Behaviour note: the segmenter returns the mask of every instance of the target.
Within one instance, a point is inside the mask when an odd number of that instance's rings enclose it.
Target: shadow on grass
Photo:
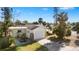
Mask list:
[[[25,44],[23,44],[19,46],[15,46],[18,47],[19,47],[23,46],[21,47],[25,46],[30,45],[37,42],[38,41],[33,41]]]

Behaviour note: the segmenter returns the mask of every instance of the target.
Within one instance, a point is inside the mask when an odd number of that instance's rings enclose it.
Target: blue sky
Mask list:
[[[53,11],[53,7],[13,7],[13,16],[14,14],[13,18],[14,16],[14,21],[18,20],[17,19],[22,21],[27,20],[29,22],[38,21],[38,20],[40,17],[43,18],[44,21],[52,23],[50,22],[54,22],[53,14],[54,12]],[[79,20],[79,7],[63,7],[65,8],[61,7],[60,10],[60,11],[64,11],[68,13],[68,17],[69,17],[68,21],[73,22],[78,22]],[[1,12],[1,11],[0,10],[0,12]]]
[[[19,7],[17,8],[12,8],[14,9],[15,19],[17,19],[22,20],[20,21],[27,20],[29,22],[38,21],[38,20],[40,17],[43,18],[44,21],[51,22],[52,19],[52,23],[53,22],[52,18],[53,20],[53,8],[45,8],[41,7],[43,8],[39,7],[40,8],[36,7],[37,8],[33,7]]]

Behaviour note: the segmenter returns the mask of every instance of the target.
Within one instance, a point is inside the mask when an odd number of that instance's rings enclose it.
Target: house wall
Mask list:
[[[45,27],[41,26],[39,26],[39,27],[33,30],[30,30],[26,28],[19,29],[21,28],[15,29],[9,29],[11,30],[11,34],[13,37],[17,37],[17,34],[18,30],[21,30],[21,33],[26,33],[26,35],[29,39],[30,38],[30,34],[33,33],[34,37],[33,39],[35,40],[39,40],[40,39],[45,38],[46,34],[46,30]]]
[[[34,40],[38,40],[44,38],[45,38],[46,34],[46,29],[43,27],[40,27],[36,28],[34,31],[33,29],[34,36]]]
[[[20,34],[26,33],[26,37],[27,35],[27,30],[25,29],[11,29],[11,32],[10,32],[13,37],[17,37],[18,33],[17,34],[18,30],[21,30]]]
[[[30,37],[30,33],[32,33],[32,31],[28,29],[27,29],[26,33],[28,34],[26,35],[29,39]]]

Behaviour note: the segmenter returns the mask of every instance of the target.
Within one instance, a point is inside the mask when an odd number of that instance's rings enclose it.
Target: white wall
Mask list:
[[[26,34],[28,35],[26,35],[29,39],[30,37],[31,30],[27,29]]]
[[[23,32],[21,33],[26,33],[26,35],[29,39],[30,37],[30,33],[33,33],[34,34],[34,38],[35,40],[45,38],[46,34],[46,30],[45,27],[41,26],[33,30],[25,29],[10,29],[12,30],[11,33],[12,31],[12,36],[15,37],[17,36],[17,31],[20,30]]]
[[[25,29],[12,29],[11,32],[13,37],[17,37],[17,34],[18,30],[21,30],[21,34],[24,33],[26,33],[26,37],[27,35],[27,30]]]
[[[46,29],[43,27],[39,27],[34,30],[33,31],[34,35],[34,39],[37,40],[44,38],[45,38],[46,33]]]

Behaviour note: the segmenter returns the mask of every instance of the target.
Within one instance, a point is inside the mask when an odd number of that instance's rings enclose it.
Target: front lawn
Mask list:
[[[45,47],[36,42],[28,45],[21,46],[16,48],[17,51],[47,51],[49,50]]]

